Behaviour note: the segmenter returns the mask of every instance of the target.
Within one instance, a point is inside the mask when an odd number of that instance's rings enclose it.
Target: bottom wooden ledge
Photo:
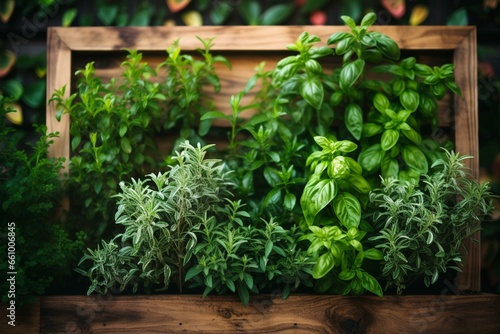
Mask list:
[[[0,306],[3,312],[0,312],[1,318],[0,329],[0,333],[17,334],[31,334],[40,333],[40,303],[38,298],[35,303],[21,306],[15,305],[15,309],[11,311],[7,307],[13,308],[8,304],[1,303]]]
[[[253,296],[248,307],[244,307],[236,296],[210,296],[204,299],[198,295],[141,295],[129,296],[108,294],[100,296],[49,296],[41,298],[41,333],[226,333],[366,333],[427,333],[431,332],[448,333],[500,333],[500,296],[490,294],[451,296],[432,295],[420,296],[385,296],[381,298],[373,296],[354,297],[350,296],[292,295],[285,301],[270,295]]]

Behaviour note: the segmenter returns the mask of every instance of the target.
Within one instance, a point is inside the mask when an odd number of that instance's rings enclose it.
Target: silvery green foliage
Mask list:
[[[216,159],[205,159],[207,151],[212,145],[194,147],[187,142],[180,145],[181,150],[174,158],[177,164],[165,173],[149,174],[142,180],[133,180],[129,183],[120,182],[121,193],[117,194],[118,208],[115,217],[116,223],[123,226],[126,230],[108,243],[103,241],[103,249],[91,250],[81,258],[80,264],[89,260],[92,266],[86,270],[79,268],[75,270],[92,280],[88,295],[94,291],[105,293],[111,289],[122,291],[130,285],[135,292],[141,284],[147,290],[154,288],[161,290],[167,289],[172,279],[181,291],[184,280],[184,267],[188,264],[197,241],[196,232],[205,216],[215,214],[220,198],[224,197],[226,184],[222,170],[223,165]]]
[[[433,165],[434,173],[425,176],[421,184],[391,178],[382,181],[383,187],[375,189],[370,196],[370,201],[375,209],[373,216],[375,226],[379,233],[371,239],[377,243],[376,247],[384,253],[382,264],[382,275],[387,283],[387,287],[395,286],[398,294],[402,293],[405,288],[416,280],[423,279],[425,285],[429,286],[437,281],[439,276],[449,268],[459,271],[457,264],[461,262],[463,257],[460,250],[464,238],[470,238],[480,227],[480,223],[492,209],[491,196],[488,184],[482,184],[469,176],[463,161],[472,157],[464,156],[446,151],[446,158],[437,160]]]

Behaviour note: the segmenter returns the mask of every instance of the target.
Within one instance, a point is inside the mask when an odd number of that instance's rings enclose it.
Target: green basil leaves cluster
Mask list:
[[[362,268],[363,260],[368,259],[378,260],[382,259],[382,253],[374,248],[365,250],[361,241],[367,233],[360,226],[362,215],[362,207],[359,197],[366,202],[366,197],[370,190],[370,186],[362,175],[362,170],[359,164],[353,159],[344,155],[357,149],[357,145],[347,140],[339,141],[316,135],[315,140],[322,150],[314,152],[307,158],[307,165],[310,165],[312,173],[304,189],[300,202],[308,232],[302,237],[310,242],[309,251],[317,260],[312,272],[314,279],[321,279],[329,275],[327,280],[323,279],[320,289],[323,292],[333,288],[338,289],[335,283],[338,279],[346,282],[341,292],[345,294],[350,292],[360,294],[367,290],[382,296],[382,290],[376,279]]]

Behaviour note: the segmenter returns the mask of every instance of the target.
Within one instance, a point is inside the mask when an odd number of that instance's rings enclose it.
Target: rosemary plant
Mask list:
[[[446,151],[446,158],[437,160],[433,165],[434,172],[424,177],[421,184],[391,178],[383,180],[383,187],[372,190],[370,201],[375,209],[373,219],[378,235],[371,238],[384,255],[382,263],[382,276],[387,281],[386,289],[394,285],[397,293],[401,294],[406,287],[421,278],[428,287],[437,281],[440,274],[444,273],[448,268],[460,271],[458,265],[462,260],[463,256],[460,250],[463,238],[470,238],[480,227],[480,222],[492,210],[491,195],[488,184],[482,184],[469,176],[463,161],[471,156],[461,156],[456,153]]]

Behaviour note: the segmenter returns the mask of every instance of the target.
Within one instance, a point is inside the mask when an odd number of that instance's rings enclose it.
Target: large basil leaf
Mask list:
[[[384,151],[388,151],[390,149],[398,142],[399,138],[399,131],[391,129],[387,130],[385,130],[381,138],[381,146]]]
[[[362,150],[358,158],[358,162],[365,171],[369,173],[373,172],[379,169],[382,159],[385,155],[385,151],[382,148],[380,144],[376,144]]]
[[[351,187],[360,193],[365,194],[370,193],[368,192],[372,189],[371,188],[368,182],[365,178],[360,175],[357,175],[352,173],[347,177],[346,181],[350,184]]]
[[[317,214],[333,200],[337,192],[337,188],[334,180],[326,179],[321,179],[317,176],[313,175],[305,186],[300,202],[305,218],[306,222],[309,226],[312,225]]]
[[[422,141],[422,139],[419,133],[410,127],[408,130],[402,130],[402,131],[405,136],[406,137],[414,143],[418,145],[420,145]]]
[[[343,67],[340,73],[340,87],[344,92],[348,92],[353,85],[363,72],[365,64],[365,61],[361,59],[358,59],[350,63],[349,63]]]
[[[352,135],[355,139],[360,140],[363,128],[363,117],[361,107],[357,104],[351,103],[346,107],[345,122],[347,128]]]
[[[337,195],[332,202],[335,213],[342,225],[347,228],[354,227],[358,228],[361,218],[361,207],[359,202],[356,197],[351,194],[346,192],[342,192]]]
[[[398,44],[393,40],[389,37],[380,33],[376,32],[372,32],[372,36],[376,39],[377,43],[377,44],[376,48],[381,51],[384,56],[392,60],[398,60],[400,57],[400,50]]]
[[[404,108],[413,112],[414,111],[418,108],[419,102],[419,95],[416,91],[409,89],[407,89],[403,91],[403,92],[400,96],[400,101]]]
[[[304,80],[300,88],[300,92],[301,96],[305,99],[307,103],[316,109],[320,109],[323,101],[324,93],[323,87],[320,80],[318,78],[312,77],[313,78],[308,78]]]
[[[373,103],[375,107],[378,111],[382,113],[387,109],[390,107],[390,103],[388,99],[385,95],[381,93],[377,93],[374,97],[373,99]]]
[[[392,177],[397,177],[399,172],[399,166],[398,162],[395,158],[391,158],[388,154],[383,159],[381,165],[381,174],[384,179],[386,179]]]
[[[318,279],[323,277],[329,272],[332,270],[335,264],[335,259],[330,251],[326,252],[328,253],[325,253],[318,258],[316,263],[314,267],[313,266],[312,274],[313,278]]]
[[[428,172],[428,165],[427,160],[423,152],[417,147],[412,145],[404,146],[402,153],[403,159],[409,167],[418,172],[423,174]]]

